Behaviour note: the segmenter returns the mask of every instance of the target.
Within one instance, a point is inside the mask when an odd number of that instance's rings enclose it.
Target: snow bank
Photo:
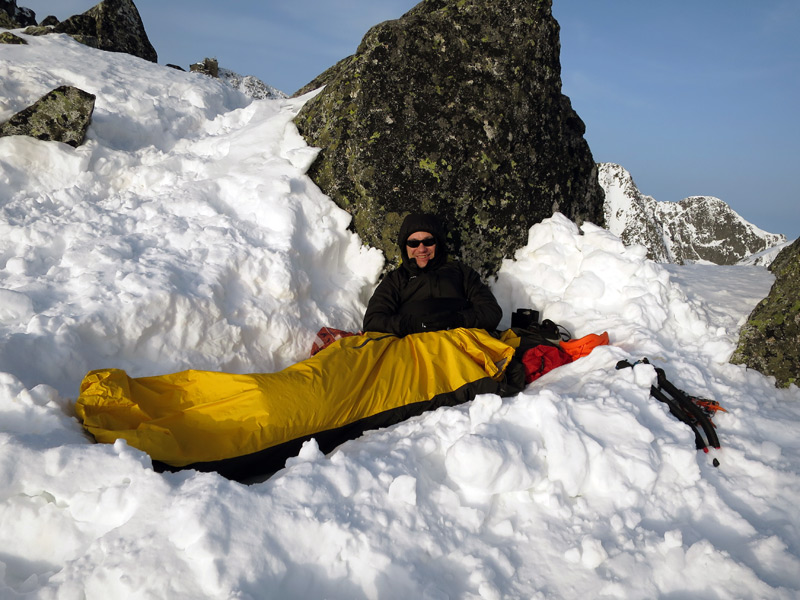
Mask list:
[[[103,52],[92,53],[93,70],[82,69],[88,51],[65,36],[27,38],[30,45],[11,50],[0,94],[12,98],[7,113],[23,108],[64,78],[98,96],[87,144],[77,149],[20,137],[0,138],[0,163],[6,188],[0,215],[0,298],[0,362],[28,385],[47,383],[65,394],[76,394],[76,383],[88,369],[112,363],[138,374],[175,371],[190,367],[236,371],[269,371],[287,366],[308,353],[315,332],[323,325],[359,329],[366,296],[384,262],[379,251],[363,249],[358,238],[346,230],[350,217],[326,198],[304,174],[317,152],[306,145],[290,122],[305,100],[255,101],[210,78],[153,65],[130,56]],[[57,52],[57,67],[46,59]]]

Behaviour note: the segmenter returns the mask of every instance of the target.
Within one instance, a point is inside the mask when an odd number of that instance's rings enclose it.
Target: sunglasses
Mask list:
[[[436,245],[436,239],[433,237],[429,237],[422,240],[417,239],[411,240],[407,240],[406,245],[410,248],[417,248],[422,244],[426,247],[430,247]]]

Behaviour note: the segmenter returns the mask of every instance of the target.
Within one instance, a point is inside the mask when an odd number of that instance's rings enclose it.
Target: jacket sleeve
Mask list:
[[[400,315],[401,296],[399,284],[399,278],[395,272],[391,272],[384,277],[377,287],[368,303],[363,322],[363,331],[382,332],[402,336],[421,330],[411,315]]]
[[[464,326],[468,328],[478,328],[491,331],[496,329],[502,317],[502,310],[490,288],[482,281],[478,273],[469,266],[462,265],[464,273],[464,289],[467,300],[471,303],[471,307],[461,311],[464,321]]]

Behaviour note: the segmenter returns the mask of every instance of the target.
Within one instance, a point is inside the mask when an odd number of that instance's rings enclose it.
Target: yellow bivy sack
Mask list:
[[[280,470],[288,457],[295,456],[304,442],[314,437],[324,453],[370,429],[384,427],[444,405],[455,405],[472,399],[479,393],[495,393],[514,351],[513,347],[478,329],[462,329],[421,333],[400,338],[377,332],[343,338],[312,357],[275,373],[238,374],[193,370],[151,377],[130,378],[124,370],[106,369],[90,371],[83,380],[75,409],[84,426],[98,442],[112,443],[119,438],[150,455],[158,469],[191,468],[204,471],[217,471],[231,479],[243,479]]]

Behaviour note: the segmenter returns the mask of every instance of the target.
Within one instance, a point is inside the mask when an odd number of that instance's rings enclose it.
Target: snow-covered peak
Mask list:
[[[269,85],[252,75],[246,75],[244,76],[225,68],[219,68],[219,79],[248,96],[254,99],[279,99],[288,98],[285,93]]]
[[[649,257],[660,262],[675,262],[669,247],[664,243],[662,230],[655,216],[656,199],[640,193],[630,173],[620,165],[611,163],[600,163],[598,167],[598,180],[605,193],[604,211],[606,226],[611,232],[620,237],[626,245],[640,244],[647,248]]]
[[[227,85],[239,91],[248,97],[258,100],[265,99],[287,99],[287,95],[278,89],[268,85],[259,79],[251,75],[243,76],[231,70],[220,67],[216,58],[207,57],[203,61],[190,65],[190,70],[221,81]]]
[[[783,249],[792,244],[794,240],[790,240],[768,248],[762,251],[749,256],[741,260],[738,264],[748,266],[759,266],[768,267]]]
[[[733,264],[786,241],[785,235],[766,232],[744,219],[722,200],[711,196],[692,196],[677,202],[661,202],[640,192],[630,173],[618,164],[602,163],[598,165],[598,179],[606,194],[605,207],[606,226],[613,233],[619,236],[626,245],[641,244],[647,248],[649,257],[657,261],[682,264],[686,262],[706,262],[725,265]]]

